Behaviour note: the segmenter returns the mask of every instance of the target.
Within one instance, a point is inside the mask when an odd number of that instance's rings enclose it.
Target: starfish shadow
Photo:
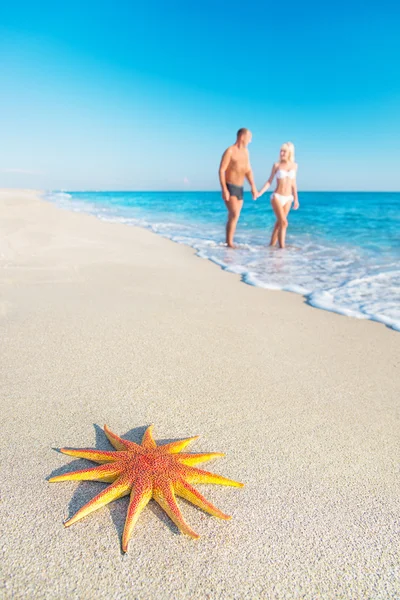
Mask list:
[[[53,477],[60,475],[66,474],[78,470],[82,470],[94,466],[94,462],[84,459],[78,459],[74,461],[57,468],[45,479],[48,480]],[[95,434],[96,437],[95,448],[101,450],[113,450],[113,448],[105,435],[103,431],[98,425],[94,424]],[[57,452],[61,453],[61,448],[52,448]]]
[[[144,426],[133,428],[121,436],[124,439],[140,444],[142,440],[143,436],[145,432],[148,427],[148,425]],[[96,426],[101,433],[103,437],[103,438],[107,439],[103,430],[103,429]]]

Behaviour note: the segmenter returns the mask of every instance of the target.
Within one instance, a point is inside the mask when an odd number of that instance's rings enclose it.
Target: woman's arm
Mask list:
[[[296,210],[299,208],[298,195],[297,189],[297,185],[296,178],[294,178],[292,184],[292,192],[294,199],[294,204],[293,209]],[[296,173],[296,177],[297,175],[297,170],[298,168],[297,163],[295,167]]]
[[[277,170],[278,164],[276,163],[275,162],[272,168],[270,177],[261,189],[258,195],[259,198],[270,186],[272,182],[274,177]]]

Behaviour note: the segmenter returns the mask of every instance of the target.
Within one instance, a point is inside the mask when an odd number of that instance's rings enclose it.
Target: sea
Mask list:
[[[243,283],[272,290],[284,290],[302,295],[311,306],[355,318],[375,320],[400,332],[400,193],[352,192],[299,192],[300,209],[290,211],[287,246],[284,250],[269,247],[270,234],[275,221],[268,193],[254,202],[249,193],[245,193],[244,203],[235,237],[237,249],[228,249],[224,243],[226,211],[220,192],[113,192],[53,191],[46,194],[47,199],[65,209],[92,214],[102,220],[145,228],[173,241],[194,248],[199,257],[211,261],[223,269],[240,275]]]

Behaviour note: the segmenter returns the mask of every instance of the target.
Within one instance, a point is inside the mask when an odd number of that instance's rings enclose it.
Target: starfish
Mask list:
[[[109,486],[81,508],[76,514],[63,523],[67,527],[96,510],[117,499],[130,494],[130,500],[122,540],[122,550],[127,553],[130,536],[140,514],[153,497],[181,531],[195,539],[199,537],[185,522],[176,501],[176,495],[182,497],[211,515],[224,519],[231,519],[208,501],[190,484],[195,483],[208,483],[239,487],[243,487],[243,484],[195,467],[196,464],[224,456],[222,453],[182,453],[188,444],[198,438],[198,436],[157,446],[152,433],[152,426],[147,428],[140,445],[116,436],[105,424],[104,431],[108,439],[116,451],[106,451],[94,449],[77,449],[61,448],[60,452],[72,456],[87,459],[101,464],[98,466],[53,477],[48,481],[57,482],[75,480],[85,480],[105,482],[113,482]]]

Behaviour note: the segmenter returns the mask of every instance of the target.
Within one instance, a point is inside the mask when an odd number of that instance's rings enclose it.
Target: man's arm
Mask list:
[[[219,178],[222,192],[222,196],[225,201],[228,202],[230,198],[230,195],[226,185],[226,171],[229,165],[231,158],[232,151],[229,147],[224,153],[222,157],[219,169]]]
[[[253,200],[256,200],[258,196],[258,193],[254,180],[253,174],[250,163],[249,161],[248,168],[248,169],[245,175],[251,187],[252,197],[253,195]]]

